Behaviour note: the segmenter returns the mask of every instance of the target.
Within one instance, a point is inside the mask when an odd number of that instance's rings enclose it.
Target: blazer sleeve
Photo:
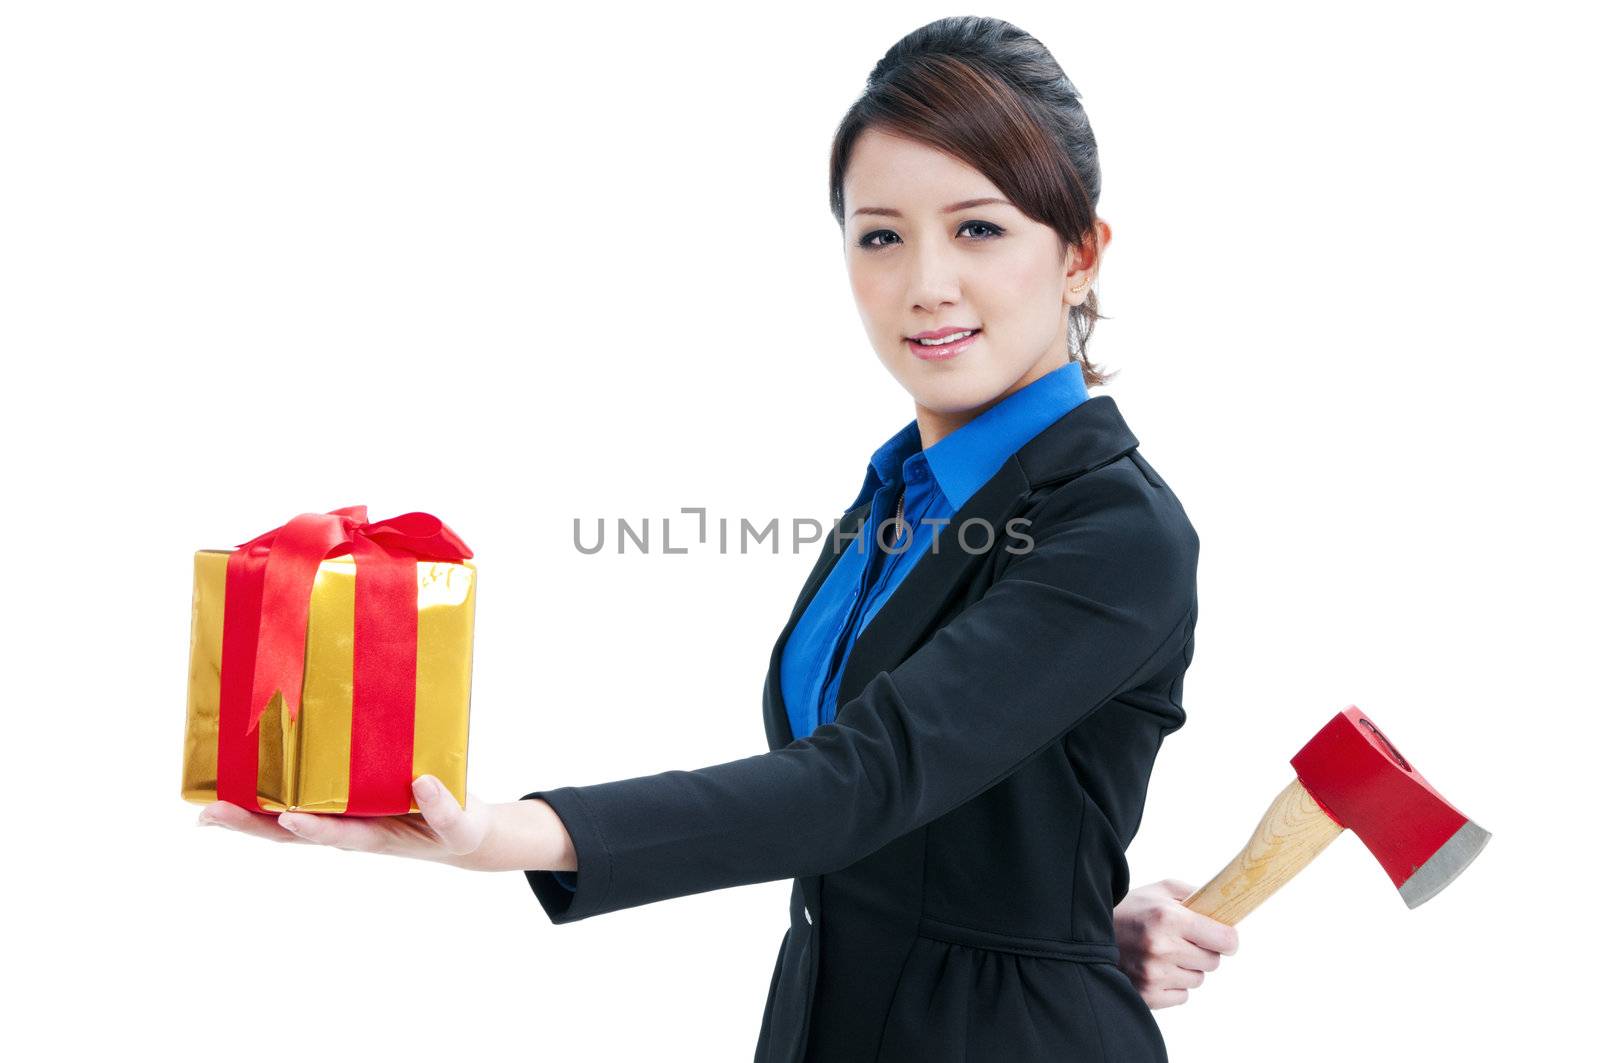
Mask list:
[[[879,672],[827,725],[781,749],[713,766],[526,794],[551,804],[573,838],[579,870],[572,890],[546,871],[527,870],[529,883],[553,923],[564,923],[678,896],[771,880],[826,874],[850,865],[995,785],[1119,693],[1143,683],[1186,643],[1196,615],[1197,538],[1173,495],[1145,480],[1128,462],[1117,462],[1055,489],[1032,521],[1032,550],[1012,555],[986,593],[950,620],[893,670]]]

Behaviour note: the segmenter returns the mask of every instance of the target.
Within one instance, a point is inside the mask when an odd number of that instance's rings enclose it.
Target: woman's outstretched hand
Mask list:
[[[380,817],[352,817],[298,812],[258,813],[224,801],[208,803],[200,812],[199,823],[221,826],[274,841],[318,844],[348,850],[430,860],[470,870],[493,871],[524,869],[576,870],[570,837],[551,807],[539,799],[488,805],[469,792],[464,809],[433,776],[423,775],[414,780],[413,790],[420,813]]]
[[[1185,908],[1180,902],[1194,892],[1194,887],[1174,879],[1168,879],[1131,890],[1113,912],[1114,932],[1121,956],[1119,964],[1151,1010],[1185,1003],[1189,989],[1200,986],[1205,972],[1217,969],[1223,955],[1233,955],[1239,946],[1236,928]]]

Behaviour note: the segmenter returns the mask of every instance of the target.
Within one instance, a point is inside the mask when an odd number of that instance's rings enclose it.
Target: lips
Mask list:
[[[917,333],[907,338],[919,340],[937,339],[961,332],[977,331],[979,326],[946,326],[940,328]]]
[[[946,328],[908,338],[904,341],[914,355],[925,361],[947,361],[971,347],[982,334],[980,329]],[[936,338],[959,334],[963,332],[970,332],[963,338],[932,345],[920,343],[919,338]]]

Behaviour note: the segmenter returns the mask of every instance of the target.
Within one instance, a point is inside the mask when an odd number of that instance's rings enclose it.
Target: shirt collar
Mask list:
[[[881,486],[896,482],[900,479],[903,463],[913,454],[921,450],[920,432],[917,421],[913,419],[874,451],[870,459],[862,486],[855,499],[844,511],[848,513],[873,496]]]
[[[1080,362],[1069,362],[1011,394],[923,452],[938,485],[953,509],[958,510],[998,471],[1008,457],[1088,397]],[[903,463],[921,449],[918,425],[914,419],[878,448],[871,457],[862,488],[845,512],[850,512],[873,495],[881,486],[898,481]]]

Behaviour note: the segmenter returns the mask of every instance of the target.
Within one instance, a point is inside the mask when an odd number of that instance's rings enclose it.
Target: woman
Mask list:
[[[1233,929],[1181,908],[1190,887],[1170,880],[1129,894],[1124,852],[1140,820],[1149,772],[1162,739],[1182,724],[1181,683],[1193,653],[1198,541],[1175,495],[1144,459],[1111,398],[1086,394],[1104,379],[1083,354],[1097,311],[1091,285],[1111,231],[1095,214],[1100,179],[1094,138],[1072,86],[1043,45],[1005,22],[969,17],[938,20],[889,50],[836,134],[830,190],[853,292],[873,348],[914,401],[915,418],[873,454],[862,489],[825,545],[770,659],[764,703],[769,753],[697,770],[531,793],[519,802],[459,807],[426,776],[415,784],[420,815],[362,821],[288,812],[273,819],[218,802],[202,818],[263,836],[430,859],[481,870],[522,869],[551,920],[561,923],[685,894],[784,878],[796,879],[757,1049],[757,1060],[1163,1060],[1166,1054],[1150,1009],[1180,1002],[1237,942]]]

